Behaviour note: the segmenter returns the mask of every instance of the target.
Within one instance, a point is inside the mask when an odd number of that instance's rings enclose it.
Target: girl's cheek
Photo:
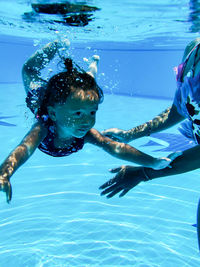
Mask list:
[[[74,119],[70,118],[65,119],[67,118],[65,118],[63,121],[63,124],[66,126],[70,125],[74,123]]]
[[[69,118],[67,121],[68,126],[69,125],[73,125],[77,123],[77,119],[73,118]]]

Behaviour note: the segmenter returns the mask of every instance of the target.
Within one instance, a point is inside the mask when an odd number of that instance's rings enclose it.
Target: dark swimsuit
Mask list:
[[[43,91],[44,88],[38,88],[37,90],[33,91],[29,91],[27,95],[26,100],[27,105],[34,114],[37,120],[41,122],[47,129],[47,135],[44,139],[39,145],[38,148],[43,152],[49,155],[54,157],[58,157],[69,156],[69,155],[82,149],[84,145],[84,138],[74,138],[74,141],[67,147],[63,148],[59,148],[55,147],[54,142],[55,136],[55,127],[53,121],[46,115],[38,116],[37,113],[37,108],[36,104],[39,91]]]
[[[47,126],[48,132],[47,135],[38,147],[41,151],[45,153],[54,157],[58,157],[69,156],[69,155],[82,149],[84,145],[84,138],[74,138],[74,140],[68,147],[62,148],[58,148],[54,146],[55,133],[53,124],[47,125],[47,123],[45,123],[45,126]]]

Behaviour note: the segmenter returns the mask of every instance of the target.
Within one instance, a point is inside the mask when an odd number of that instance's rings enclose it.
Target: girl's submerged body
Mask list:
[[[95,77],[97,70],[98,56],[94,56],[88,72],[80,71],[73,67],[73,61],[69,58],[64,59],[65,70],[51,77],[48,81],[44,81],[40,76],[40,72],[54,57],[64,45],[68,46],[69,42],[66,40],[62,43],[55,41],[48,44],[27,60],[23,67],[22,72],[25,89],[27,93],[27,97],[26,101],[28,106],[34,114],[37,121],[21,142],[10,154],[5,160],[0,167],[0,189],[6,193],[8,203],[11,200],[12,194],[10,179],[14,172],[32,155],[36,148],[52,156],[67,156],[83,148],[83,145],[88,142],[100,147],[113,156],[128,161],[153,168],[158,169],[167,167],[178,154],[174,153],[167,158],[155,158],[140,151],[124,143],[120,143],[104,136],[96,130],[94,128],[98,106],[103,101],[103,93],[95,81]]]

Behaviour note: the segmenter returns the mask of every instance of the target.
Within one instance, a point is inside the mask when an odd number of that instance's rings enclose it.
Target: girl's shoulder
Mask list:
[[[91,129],[87,132],[87,133],[85,137],[85,141],[87,142],[91,142],[92,143],[94,139],[95,139],[101,136],[100,132],[97,130],[93,128]]]
[[[97,130],[93,128],[89,130],[85,137],[85,142],[91,143],[92,144],[101,146],[106,142],[112,142],[112,140],[107,137],[106,137],[103,135]]]

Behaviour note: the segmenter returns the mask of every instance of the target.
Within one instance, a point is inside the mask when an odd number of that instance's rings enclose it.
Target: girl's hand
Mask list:
[[[5,175],[0,175],[0,191],[2,191],[6,193],[7,204],[8,203],[11,201],[12,195],[12,187],[10,182],[7,177],[3,176]]]
[[[105,130],[101,132],[102,134],[103,135],[108,137],[116,141],[127,143],[129,141],[128,136],[128,131],[123,130],[121,129],[115,128],[112,128]]]
[[[166,157],[157,158],[154,165],[151,167],[156,170],[162,169],[168,167],[172,168],[171,167],[170,165],[174,159],[183,154],[181,153],[183,152],[178,151],[180,152],[174,152],[170,154]]]

